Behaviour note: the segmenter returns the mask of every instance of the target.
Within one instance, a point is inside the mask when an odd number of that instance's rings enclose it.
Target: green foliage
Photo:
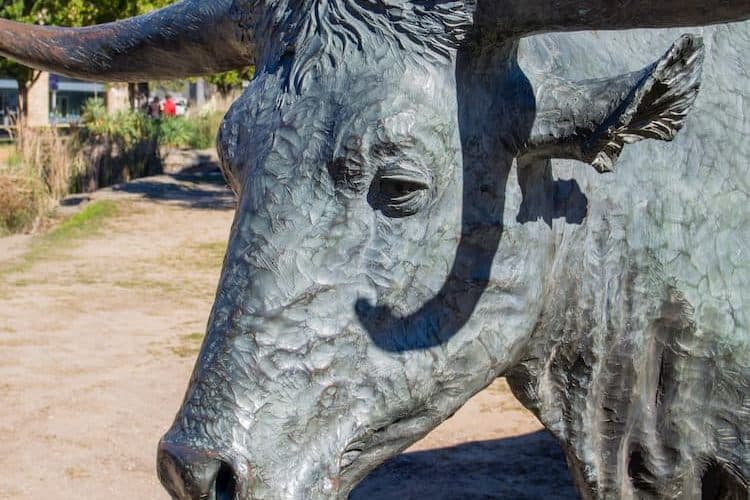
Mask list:
[[[17,81],[19,86],[19,91],[23,92],[33,81],[36,77],[36,72],[32,69],[14,62],[8,59],[0,58],[0,74],[6,77]]]
[[[194,134],[194,126],[192,122],[182,117],[175,117],[171,118],[166,118],[160,121],[159,136],[160,144],[178,147],[188,146]]]
[[[152,139],[158,140],[158,145],[184,148],[205,149],[213,147],[223,115],[221,112],[210,112],[191,116],[166,118],[159,120],[152,120],[139,111],[121,111],[115,114],[108,114],[106,108],[101,100],[90,99],[84,107],[81,117],[81,134],[86,138],[92,137],[116,139],[126,146],[132,146],[142,141]]]
[[[161,172],[160,146],[205,149],[213,146],[223,114],[216,112],[187,117],[166,118],[162,120],[153,120],[137,111],[122,111],[115,114],[108,114],[102,100],[90,99],[84,107],[80,126],[68,136],[62,136],[57,129],[20,128],[15,153],[8,155],[4,167],[0,167],[0,233],[19,232],[30,229],[44,213],[50,201],[71,193],[92,191],[98,188]]]
[[[48,243],[53,243],[73,239],[78,239],[95,234],[100,230],[105,220],[116,215],[118,211],[118,206],[116,202],[109,200],[99,200],[89,204],[82,210],[69,219],[68,219],[44,236],[44,240]]]
[[[108,113],[103,99],[88,99],[82,108],[80,124],[92,134],[108,134],[112,133],[113,119]]]
[[[172,0],[153,0],[149,1],[127,0],[43,0],[23,1],[15,0],[11,3],[18,3],[23,4],[23,10],[28,10],[33,18],[46,24],[53,24],[65,26],[79,26],[103,23],[138,15],[171,4]],[[17,19],[28,22],[30,19]]]
[[[164,146],[178,147],[183,148],[206,149],[214,145],[219,126],[223,115],[220,113],[206,113],[195,116],[187,117],[177,117],[162,119],[159,126],[159,143]]]
[[[255,66],[251,66],[242,70],[234,70],[209,76],[205,79],[210,83],[216,86],[217,90],[226,98],[232,90],[241,88],[244,81],[247,81],[252,79],[255,73]]]
[[[219,128],[224,118],[224,112],[215,111],[206,113],[190,118],[194,123],[195,133],[189,146],[198,149],[207,149],[215,146]]]
[[[116,141],[126,147],[131,147],[143,141],[154,139],[158,131],[155,123],[143,114],[135,111],[120,111],[114,114],[109,114],[102,99],[92,99],[87,101],[82,110],[80,126],[80,133],[83,139],[107,139]]]
[[[85,106],[82,125],[69,140],[62,138],[55,130],[28,131],[23,141],[19,140],[18,153],[0,171],[0,234],[28,230],[45,211],[49,201],[70,192],[87,191],[101,186],[156,172],[159,162],[158,143],[181,147],[207,148],[213,144],[220,119],[216,114],[205,115],[189,120],[183,118],[161,123],[152,121],[140,113],[130,111],[108,116],[103,101],[92,101]],[[0,3],[0,17],[26,23],[69,26],[90,25],[138,15],[171,4],[171,0],[7,0]],[[40,72],[0,57],[0,74],[18,81],[20,110],[25,113],[28,89]]]
[[[0,17],[21,22],[33,23],[44,22],[46,19],[43,2],[39,0],[34,1],[14,0],[5,1],[0,4]],[[20,64],[10,60],[2,58],[0,61],[0,74],[17,81],[19,88],[19,103],[23,112],[25,112],[26,106],[25,100],[28,88],[38,76],[38,72]]]
[[[92,191],[102,187],[161,172],[161,162],[158,145],[158,124],[141,113],[133,111],[123,111],[113,114],[108,114],[102,100],[90,99],[83,108],[81,124],[73,135],[72,142],[73,157],[67,161],[77,164],[75,175],[69,179],[69,192],[83,192]]]

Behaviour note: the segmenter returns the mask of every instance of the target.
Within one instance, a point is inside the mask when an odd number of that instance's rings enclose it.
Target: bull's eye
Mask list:
[[[381,211],[385,215],[392,218],[405,217],[415,214],[427,203],[431,185],[430,180],[420,173],[416,173],[410,170],[400,169],[393,169],[389,171],[380,173],[374,179],[367,199],[374,208]]]

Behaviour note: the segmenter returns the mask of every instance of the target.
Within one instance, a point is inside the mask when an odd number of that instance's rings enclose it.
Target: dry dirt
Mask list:
[[[197,351],[213,297],[234,208],[232,195],[222,187],[218,172],[203,168],[181,175],[150,178],[96,193],[90,198],[116,200],[117,211],[98,228],[84,231],[52,248],[38,250],[32,237],[0,239],[0,471],[0,499],[167,499],[155,476],[155,446],[179,406]],[[351,496],[357,499],[575,498],[559,448],[532,416],[517,404],[503,381],[498,381],[466,405],[458,414],[404,454],[377,470]]]

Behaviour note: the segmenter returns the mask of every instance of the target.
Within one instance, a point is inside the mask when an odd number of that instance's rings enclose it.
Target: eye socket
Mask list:
[[[364,175],[364,162],[359,156],[353,156],[349,157],[338,157],[328,164],[328,171],[336,186],[359,193],[364,192],[367,187],[367,181]]]
[[[383,212],[386,216],[394,218],[405,217],[415,214],[427,203],[431,183],[425,179],[418,178],[415,174],[400,172],[381,173],[374,179],[367,199],[373,207]]]

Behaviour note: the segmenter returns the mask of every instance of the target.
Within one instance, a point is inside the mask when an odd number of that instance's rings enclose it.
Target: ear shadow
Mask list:
[[[521,224],[543,220],[550,228],[554,219],[565,219],[565,223],[581,225],[588,214],[588,200],[575,179],[562,180],[553,178],[550,159],[526,161],[518,159],[518,179],[523,198],[516,220]]]
[[[554,201],[554,208],[553,219],[564,218],[566,223],[581,225],[588,214],[588,200],[585,194],[582,192],[578,183],[574,178],[567,180],[556,180],[554,184],[555,188],[553,197]]]

